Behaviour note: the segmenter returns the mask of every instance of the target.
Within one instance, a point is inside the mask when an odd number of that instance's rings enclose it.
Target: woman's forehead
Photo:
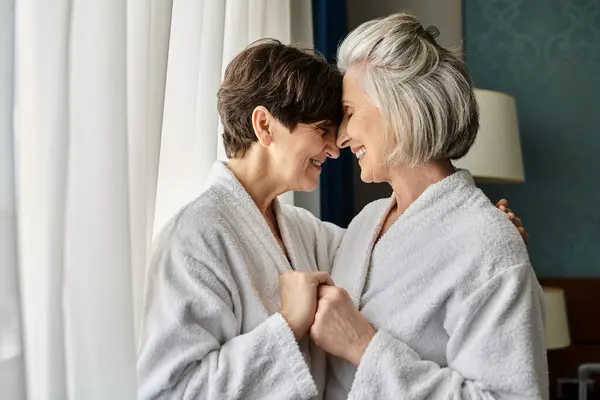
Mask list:
[[[353,103],[353,99],[365,94],[361,87],[359,82],[360,76],[359,72],[355,69],[351,69],[346,72],[343,80],[342,99],[342,103],[350,105]]]

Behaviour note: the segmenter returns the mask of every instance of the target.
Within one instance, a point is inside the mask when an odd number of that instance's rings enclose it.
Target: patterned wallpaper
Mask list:
[[[530,252],[534,267],[539,276],[576,277],[600,276],[600,0],[464,0],[463,6],[467,61],[477,87],[501,91],[514,95],[517,101],[526,178],[526,183],[519,185],[481,185],[493,201],[506,196],[531,233]]]

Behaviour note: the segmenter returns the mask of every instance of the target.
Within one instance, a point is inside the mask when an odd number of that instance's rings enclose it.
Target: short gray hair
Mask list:
[[[434,38],[418,21],[412,14],[398,13],[384,18],[366,22],[351,32],[340,45],[337,56],[339,69],[344,73],[351,67],[358,66],[363,68],[362,82],[363,88],[374,105],[380,109],[386,125],[385,135],[394,133],[397,145],[388,152],[386,161],[393,164],[403,164],[411,166],[439,159],[459,159],[466,154],[474,142],[479,126],[479,113],[473,90],[473,84],[458,51],[444,48],[437,44]]]

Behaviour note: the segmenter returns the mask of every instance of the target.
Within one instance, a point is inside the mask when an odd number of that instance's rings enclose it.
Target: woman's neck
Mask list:
[[[410,168],[401,166],[395,166],[390,168],[390,180],[389,182],[393,189],[396,202],[396,211],[397,215],[401,215],[416,199],[420,197],[429,186],[438,182],[453,174],[455,170],[449,160],[442,160]]]
[[[265,217],[270,218],[273,212],[271,206],[274,199],[288,190],[277,184],[277,180],[269,167],[269,160],[259,154],[248,154],[243,158],[236,158],[232,159],[228,162],[227,166],[233,173],[246,190],[261,212]]]

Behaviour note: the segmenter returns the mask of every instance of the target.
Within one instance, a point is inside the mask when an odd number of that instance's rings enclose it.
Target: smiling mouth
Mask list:
[[[366,149],[363,147],[361,147],[355,154],[356,158],[359,160],[363,158],[363,157],[366,153]]]
[[[321,167],[323,163],[320,162],[316,160],[312,159],[311,158],[311,163],[316,166],[319,167]]]

